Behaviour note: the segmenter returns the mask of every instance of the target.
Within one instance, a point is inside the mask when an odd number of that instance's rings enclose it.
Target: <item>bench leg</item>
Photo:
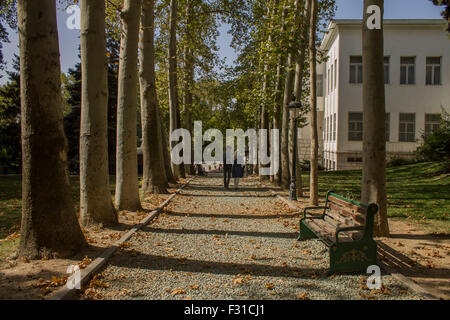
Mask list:
[[[300,226],[299,230],[300,230],[299,236],[297,240],[300,241],[305,241],[305,240],[317,238],[317,236],[309,229],[307,225],[303,219],[301,219],[300,222]]]
[[[334,245],[329,248],[330,258],[330,273],[341,272],[360,272],[365,273],[368,266],[377,264],[377,244],[373,239],[364,242],[348,243],[339,243],[338,245]]]

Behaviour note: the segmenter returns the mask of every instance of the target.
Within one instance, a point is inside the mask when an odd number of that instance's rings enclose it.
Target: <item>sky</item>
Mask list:
[[[433,19],[440,18],[441,7],[434,6],[429,0],[385,0],[385,19]],[[63,72],[65,72],[79,61],[78,55],[79,39],[79,30],[69,30],[66,26],[66,22],[69,16],[66,12],[58,10],[57,17],[58,17],[59,35],[61,58],[61,67]],[[335,18],[338,19],[362,19],[363,0],[337,0],[338,7]],[[219,30],[220,34],[218,39],[219,55],[222,59],[225,58],[228,65],[232,64],[236,58],[236,54],[230,46],[231,37],[228,33],[229,29],[229,25],[222,25]],[[18,54],[18,37],[16,31],[10,29],[10,43],[4,44],[3,52],[5,60],[8,64],[7,68],[11,69],[11,63],[14,53]],[[0,79],[0,84],[5,83],[7,76]],[[0,72],[2,76],[5,72]]]

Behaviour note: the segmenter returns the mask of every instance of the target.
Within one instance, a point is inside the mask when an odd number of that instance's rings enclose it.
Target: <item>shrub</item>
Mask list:
[[[426,161],[433,161],[442,162],[444,165],[444,170],[446,173],[450,173],[450,115],[442,108],[441,124],[440,124],[439,128],[432,133],[427,135],[423,134],[423,144],[417,149],[417,153],[418,157]]]

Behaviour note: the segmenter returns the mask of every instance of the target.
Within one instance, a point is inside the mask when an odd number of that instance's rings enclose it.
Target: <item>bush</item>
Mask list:
[[[419,161],[416,159],[407,159],[396,156],[395,156],[387,163],[387,167],[396,167],[411,164],[417,163]]]
[[[417,156],[421,159],[428,161],[433,161],[442,162],[444,165],[444,170],[446,173],[450,173],[450,116],[443,108],[440,127],[432,133],[427,135],[423,134],[423,143],[417,150]]]

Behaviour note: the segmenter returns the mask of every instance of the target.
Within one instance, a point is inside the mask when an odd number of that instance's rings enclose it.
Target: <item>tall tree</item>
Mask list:
[[[23,169],[22,182],[22,221],[20,245],[20,255],[32,258],[48,257],[54,254],[65,256],[78,252],[86,243],[75,214],[69,182],[66,153],[67,141],[64,134],[62,108],[59,50],[55,0],[18,0],[18,12],[20,43],[22,136]]]
[[[303,85],[305,66],[305,60],[307,59],[307,55],[306,51],[308,47],[308,33],[311,14],[309,4],[310,6],[309,0],[303,0],[301,9],[302,9],[304,13],[301,20],[299,19],[297,28],[300,38],[295,42],[298,43],[297,54],[295,63],[296,65],[294,87],[294,95],[299,103],[302,100],[303,92]],[[300,161],[299,157],[299,153],[297,153],[296,170],[296,174],[297,196],[302,198],[303,192]],[[296,119],[299,115],[299,110],[295,110],[294,118]],[[305,109],[303,105],[302,111]]]
[[[178,128],[179,112],[178,92],[177,67],[177,24],[178,4],[178,0],[170,0],[170,25],[169,46],[168,50],[169,54],[169,108],[170,120],[169,137],[171,136],[172,132]],[[178,180],[180,177],[180,166],[171,162],[172,170],[175,179]],[[170,142],[171,150],[177,143],[175,140]]]
[[[378,203],[379,209],[374,228],[374,234],[381,236],[389,236],[389,229],[387,217],[386,176],[386,143],[385,128],[386,124],[385,101],[384,68],[383,20],[384,0],[364,0],[364,16],[362,30],[363,48],[362,46],[363,58],[363,150],[363,170],[361,199],[363,203]],[[374,6],[380,10],[369,10],[371,6]],[[379,29],[375,24],[379,24]]]
[[[141,1],[131,0],[125,0],[121,14],[122,25],[120,55],[119,66],[118,89],[117,124],[117,152],[116,183],[115,202],[119,210],[137,211],[141,206],[140,204],[138,182],[137,151],[137,84],[138,79],[137,74],[138,50],[141,7]]]
[[[318,4],[317,0],[310,0],[310,9],[311,13],[309,31],[309,53],[310,75],[310,104],[311,112],[310,110],[311,128],[311,139],[310,182],[310,202],[313,206],[318,204],[318,153],[319,149],[318,136],[317,113],[317,99],[316,80],[317,76],[316,71],[316,38],[317,18]]]
[[[97,224],[110,225],[117,224],[118,219],[117,213],[113,205],[109,188],[107,120],[108,96],[106,43],[105,34],[105,2],[101,0],[80,0],[81,31],[80,35],[82,70],[82,96],[80,142],[80,218],[83,225]]]
[[[295,64],[296,50],[292,46],[292,38],[289,44],[289,51],[287,61],[287,68],[283,100],[282,122],[281,143],[281,155],[282,187],[288,188],[290,184],[290,175],[289,142],[289,132],[290,112],[288,106],[292,100],[295,76]],[[299,3],[300,0],[296,0],[294,4],[294,21],[297,19]],[[291,31],[294,34],[296,31],[293,27]]]
[[[162,141],[163,139],[159,114],[158,109],[159,108],[156,94],[155,65],[154,30],[154,0],[147,0],[143,2],[141,17],[141,39],[142,43],[140,53],[140,71],[141,103],[143,143],[142,141],[144,163],[142,187],[144,192],[153,193],[166,193],[167,180],[166,171],[162,160],[164,159]]]

